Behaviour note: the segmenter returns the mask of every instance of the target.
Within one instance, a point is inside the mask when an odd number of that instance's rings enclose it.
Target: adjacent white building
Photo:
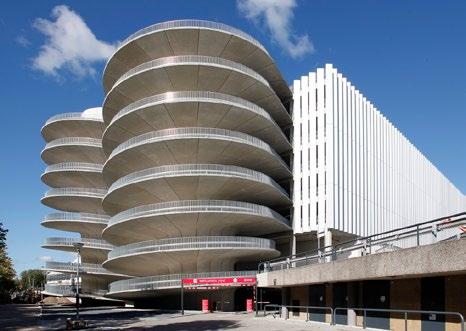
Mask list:
[[[466,210],[466,197],[346,78],[328,63],[324,68],[320,68],[293,82],[293,127],[292,142],[294,154],[293,161],[294,182],[293,187],[293,229],[295,234],[322,232],[328,229],[337,234],[369,235],[459,212]]]

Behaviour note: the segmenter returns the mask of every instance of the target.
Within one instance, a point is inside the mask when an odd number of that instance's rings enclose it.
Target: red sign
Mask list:
[[[207,285],[211,286],[215,285],[216,286],[253,286],[256,282],[256,277],[224,277],[222,278],[188,278],[182,279],[183,285],[194,286],[207,286]]]
[[[204,313],[208,313],[209,311],[209,300],[207,299],[202,299],[202,312]]]
[[[247,312],[252,312],[253,310],[253,300],[251,299],[247,299],[246,302],[246,308]]]

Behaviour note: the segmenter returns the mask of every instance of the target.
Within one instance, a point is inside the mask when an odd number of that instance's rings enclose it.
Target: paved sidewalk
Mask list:
[[[6,304],[4,305],[0,305],[0,330],[39,330],[39,321],[40,307],[36,305],[14,304]]]

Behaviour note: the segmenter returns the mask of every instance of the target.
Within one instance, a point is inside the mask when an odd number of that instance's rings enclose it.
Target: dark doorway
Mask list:
[[[326,302],[325,295],[325,284],[320,284],[318,285],[313,285],[309,286],[309,306],[324,307]],[[325,314],[326,312],[323,308],[322,310],[316,309],[310,309],[309,317],[311,321],[325,322]]]
[[[235,291],[234,298],[234,310],[237,311],[246,311],[246,300],[249,299],[253,299],[253,287],[240,287]]]
[[[363,308],[384,309],[390,309],[390,282],[387,280],[380,280],[378,281],[367,281],[363,283]],[[385,312],[367,312],[366,324],[368,328],[369,327],[384,329],[390,329],[390,314]]]
[[[421,279],[421,310],[438,311],[445,311],[445,281],[444,277],[430,277]],[[421,319],[422,331],[445,331],[445,316],[437,314],[422,314]]]
[[[348,307],[348,287],[347,283],[334,283],[333,286],[333,308],[338,308],[336,307],[344,308]],[[347,311],[337,310],[335,316],[335,323],[345,325],[347,324]]]

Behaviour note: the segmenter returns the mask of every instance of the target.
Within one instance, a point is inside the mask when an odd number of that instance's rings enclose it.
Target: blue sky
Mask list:
[[[18,271],[43,265],[43,258],[50,257],[56,260],[69,260],[68,254],[39,248],[47,236],[66,236],[70,234],[41,228],[40,221],[50,210],[40,204],[40,199],[47,188],[39,179],[45,167],[39,156],[44,144],[39,130],[48,117],[58,113],[78,111],[101,105],[103,95],[100,79],[104,61],[85,63],[87,69],[92,68],[96,74],[76,75],[76,70],[58,69],[53,76],[35,68],[33,61],[46,41],[46,36],[38,30],[37,17],[55,21],[50,15],[56,5],[66,5],[82,18],[97,39],[113,44],[141,28],[161,21],[184,18],[196,18],[222,22],[244,30],[262,42],[276,60],[288,82],[326,63],[332,63],[408,137],[462,192],[466,192],[466,1],[383,0],[335,1],[325,0],[297,1],[294,8],[289,7],[289,13],[280,10],[277,17],[270,16],[270,25],[259,16],[253,21],[244,10],[240,11],[235,1],[75,1],[18,1],[2,2],[0,13],[1,73],[2,82],[0,92],[2,103],[0,110],[2,153],[0,164],[1,197],[0,202],[0,219],[10,230],[8,241],[9,252]],[[282,50],[285,43],[290,45],[289,52]],[[287,21],[291,30],[281,29]],[[252,0],[261,3],[268,0]],[[279,34],[288,31],[286,37]]]

